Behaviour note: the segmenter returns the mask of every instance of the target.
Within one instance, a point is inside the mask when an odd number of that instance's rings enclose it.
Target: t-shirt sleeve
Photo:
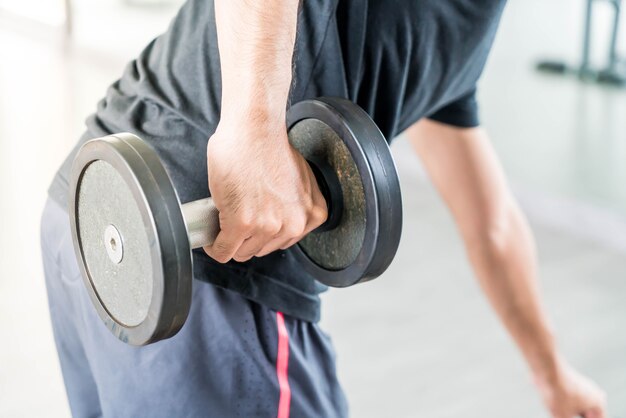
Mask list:
[[[476,127],[480,124],[478,112],[478,104],[476,98],[476,89],[472,89],[471,91],[458,99],[445,105],[434,112],[427,116],[427,118],[444,124],[462,128],[467,128]]]

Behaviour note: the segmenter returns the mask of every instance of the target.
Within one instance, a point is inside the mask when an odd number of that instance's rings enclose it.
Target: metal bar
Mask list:
[[[584,29],[583,46],[582,60],[581,65],[580,72],[582,76],[583,76],[590,72],[590,54],[591,32],[592,21],[593,5],[593,0],[587,0]]]
[[[74,25],[73,13],[72,0],[64,0],[64,7],[65,23],[64,21],[65,37],[70,38],[73,32],[73,23]]]
[[[617,41],[619,30],[620,19],[621,13],[621,0],[613,0],[611,2],[614,8],[614,18],[608,57],[608,71],[615,71],[618,64],[619,59],[617,55]]]
[[[212,244],[220,231],[219,224],[219,213],[214,203],[212,198],[207,198],[183,204],[181,207],[188,233],[190,245],[192,249],[200,248]]]

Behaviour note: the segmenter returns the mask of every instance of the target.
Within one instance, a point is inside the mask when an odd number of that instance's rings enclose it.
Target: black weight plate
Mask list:
[[[134,345],[145,345],[174,335],[182,326],[188,314],[191,298],[192,266],[191,252],[178,198],[171,182],[155,151],[136,136],[129,134],[118,134],[87,142],[80,150],[73,163],[71,185],[70,219],[75,250],[80,269],[89,295],[99,315],[109,330],[121,340]]]
[[[322,98],[300,102],[290,108],[287,115],[290,142],[305,158],[315,160],[324,159],[326,164],[334,169],[343,191],[343,212],[337,228],[326,231],[313,231],[291,250],[303,268],[321,282],[329,286],[344,287],[374,279],[384,272],[391,262],[398,248],[402,226],[402,207],[400,187],[396,169],[389,147],[384,137],[374,122],[360,107],[349,101],[338,98]]]

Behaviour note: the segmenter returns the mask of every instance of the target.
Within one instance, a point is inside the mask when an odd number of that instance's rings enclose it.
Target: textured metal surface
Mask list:
[[[116,321],[127,326],[136,326],[144,320],[149,310],[152,294],[152,245],[148,238],[140,210],[131,191],[117,170],[105,161],[97,161],[90,164],[84,172],[77,191],[77,232],[82,243],[84,261],[94,289],[105,308]],[[109,225],[113,225],[122,238],[124,247],[124,256],[119,263],[115,263],[108,255],[105,242],[103,238]]]
[[[363,223],[363,228],[353,227],[343,236],[336,235],[335,247],[343,259],[323,248],[327,242],[321,239],[316,242],[309,242],[291,247],[290,251],[303,270],[324,284],[335,287],[345,287],[374,279],[384,272],[393,259],[399,244],[402,225],[402,203],[398,177],[388,143],[370,116],[357,105],[343,98],[324,97],[313,100],[305,100],[294,105],[287,112],[288,129],[298,128],[293,134],[299,137],[303,135],[297,125],[303,122],[311,127],[309,141],[314,144],[319,141],[326,142],[329,136],[335,140],[339,139],[348,151],[338,163],[338,177],[342,177],[343,187],[357,187],[356,177],[360,179],[363,192],[363,200],[357,195],[348,197],[344,203],[351,210],[363,210],[364,217],[358,217]],[[350,170],[352,181],[346,181],[346,167],[353,166]],[[339,145],[335,151],[345,152]],[[325,125],[329,129],[319,129]],[[318,135],[327,139],[318,139]],[[334,153],[331,159],[338,157]],[[344,245],[350,248],[338,248]]]
[[[213,202],[212,198],[207,198],[183,204],[181,208],[185,222],[189,238],[190,246],[193,249],[204,247],[212,244],[219,233],[219,213]]]
[[[313,232],[300,241],[299,245],[310,258],[321,267],[331,270],[343,269],[354,263],[362,247],[367,223],[365,208],[365,195],[361,176],[350,152],[343,141],[334,130],[324,123],[315,119],[305,119],[292,126],[289,132],[289,138],[292,145],[307,159],[320,159],[328,163],[334,170],[341,185],[343,197],[343,212],[336,228],[322,232]]]

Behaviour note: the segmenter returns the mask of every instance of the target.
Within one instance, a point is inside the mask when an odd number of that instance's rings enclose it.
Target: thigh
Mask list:
[[[133,347],[119,341],[108,332],[92,306],[81,279],[71,243],[68,216],[59,206],[53,216],[45,215],[43,244],[53,256],[48,257],[47,265],[57,274],[47,274],[50,303],[58,348],[69,397],[77,416],[98,415],[83,412],[85,405],[94,405],[104,416],[125,417],[147,416],[156,417],[184,416],[189,417],[275,417],[281,410],[300,417],[341,417],[347,414],[346,403],[335,373],[335,359],[330,341],[316,325],[281,315],[232,292],[195,280],[190,315],[183,329],[173,338],[144,347]]]
[[[68,225],[67,213],[55,201],[49,200],[43,212],[41,230],[41,244],[43,263],[52,327],[70,407],[73,416],[100,416],[101,412],[96,384],[93,377],[91,366],[82,345],[82,326],[79,313],[83,310],[81,298],[73,296],[84,291],[82,283],[73,256],[62,249],[71,246],[69,234],[66,233]]]
[[[336,370],[335,352],[330,338],[320,329],[318,325],[286,317],[285,321],[289,342],[288,375],[290,390],[293,395],[290,407],[291,417],[319,417],[340,418],[348,416],[348,404],[337,377]]]

